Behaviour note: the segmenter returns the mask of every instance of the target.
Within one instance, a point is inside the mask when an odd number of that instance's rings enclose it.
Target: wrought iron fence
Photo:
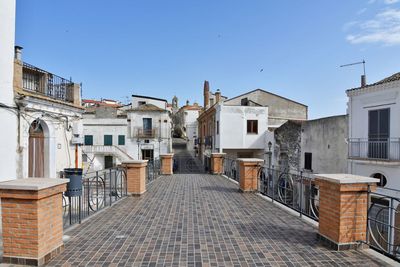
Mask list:
[[[400,262],[400,197],[400,191],[393,189],[382,189],[377,192],[371,192],[369,188],[368,218],[367,237],[367,244],[372,248]]]
[[[400,160],[400,138],[350,138],[349,141],[349,148],[348,152],[349,154],[349,158],[360,159],[388,160]]]
[[[276,201],[300,213],[300,216],[304,215],[314,220],[318,221],[319,213],[319,189],[310,175],[302,173],[295,173],[285,170],[279,170],[271,168],[267,168],[261,167],[258,175],[259,179],[259,183],[258,184],[260,193],[269,197],[274,201]]]
[[[238,182],[239,182],[239,177],[237,161],[236,159],[224,157],[224,174],[228,177]]]
[[[205,165],[203,165],[200,159],[189,153],[184,153],[182,154],[176,154],[174,155],[173,164],[173,172],[177,174],[182,174],[201,173],[205,173],[205,169],[206,169]],[[210,162],[212,161],[206,160],[206,164],[207,166],[212,163]]]
[[[63,194],[62,204],[63,206],[63,214],[64,228],[67,228],[72,225],[79,223],[84,219],[90,216],[106,207],[110,206],[127,195],[127,189],[126,170],[123,168],[118,167],[94,172],[85,174],[82,180],[82,195],[70,197]]]
[[[47,96],[51,98],[63,101],[70,102],[74,102],[73,95],[73,82],[64,78],[48,72],[26,63],[23,63],[23,69],[22,86],[24,90],[30,91]]]
[[[158,177],[160,176],[161,172],[161,163],[160,159],[152,159],[154,160],[149,160],[146,169],[146,184],[147,184],[153,181]]]

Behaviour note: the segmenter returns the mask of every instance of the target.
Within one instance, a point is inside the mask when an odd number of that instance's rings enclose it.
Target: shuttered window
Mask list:
[[[84,144],[87,145],[93,145],[93,135],[85,135],[84,138]]]
[[[247,133],[250,134],[258,134],[258,121],[256,120],[247,120]]]
[[[104,145],[107,146],[112,146],[112,135],[104,135]]]
[[[118,138],[118,145],[125,145],[125,135],[119,135]]]

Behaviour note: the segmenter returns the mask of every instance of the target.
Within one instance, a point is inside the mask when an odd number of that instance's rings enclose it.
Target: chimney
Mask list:
[[[366,85],[366,75],[361,75],[361,87],[365,87]]]
[[[216,93],[215,91],[216,103],[220,102],[221,97],[221,93],[219,89],[217,89]]]
[[[15,50],[13,51],[15,51],[15,55],[14,56],[16,60],[22,61],[22,51],[23,47],[19,46],[15,46]]]
[[[206,81],[204,83],[204,91],[203,89],[204,95],[204,107],[206,110],[209,104],[209,83],[210,82]]]

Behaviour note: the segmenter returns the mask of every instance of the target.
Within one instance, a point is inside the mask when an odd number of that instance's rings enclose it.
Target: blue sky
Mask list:
[[[400,0],[355,0],[349,1],[273,0],[171,0],[167,1],[155,0],[84,0],[17,0],[16,43],[24,47],[23,59],[27,62],[67,78],[72,77],[75,82],[83,82],[83,98],[110,98],[125,102],[131,94],[141,94],[170,99],[176,94],[183,105],[186,99],[202,103],[203,80],[209,80],[212,91],[220,89],[223,95],[232,97],[257,88],[261,88],[308,105],[310,119],[346,113],[346,100],[345,90],[359,85],[363,67],[338,68],[343,64],[359,61],[364,58],[367,62],[367,82],[373,82],[400,71]]]

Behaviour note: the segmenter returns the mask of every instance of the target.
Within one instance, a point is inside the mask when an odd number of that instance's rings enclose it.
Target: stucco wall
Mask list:
[[[15,106],[13,99],[14,99],[13,88],[13,74],[15,27],[15,0],[0,0],[0,37],[1,35],[0,47],[0,103],[10,106]],[[5,127],[2,127],[2,136],[5,137],[0,139],[0,156],[1,160],[0,169],[0,181],[22,178],[21,175],[17,175],[17,163],[18,159],[17,150],[17,138],[18,134],[17,125],[17,118],[15,114],[9,110],[0,107],[0,120]]]
[[[215,147],[222,149],[264,149],[265,145],[265,134],[268,128],[268,108],[266,107],[231,106],[225,106],[225,104],[217,105],[216,120],[216,124],[219,120],[219,134],[216,135]],[[247,134],[247,120],[258,120],[258,134]]]
[[[304,152],[312,153],[312,168],[314,173],[347,173],[347,148],[348,148],[346,140],[348,132],[347,115],[342,115],[303,122],[301,129],[301,160],[300,167],[304,169]]]
[[[261,90],[256,90],[224,102],[226,106],[227,105],[240,105],[243,98],[247,98],[263,106],[269,106],[268,113],[270,120],[270,124],[273,125],[278,121],[282,123],[281,119],[294,119],[303,120],[307,119],[307,107],[301,104],[268,92]]]

